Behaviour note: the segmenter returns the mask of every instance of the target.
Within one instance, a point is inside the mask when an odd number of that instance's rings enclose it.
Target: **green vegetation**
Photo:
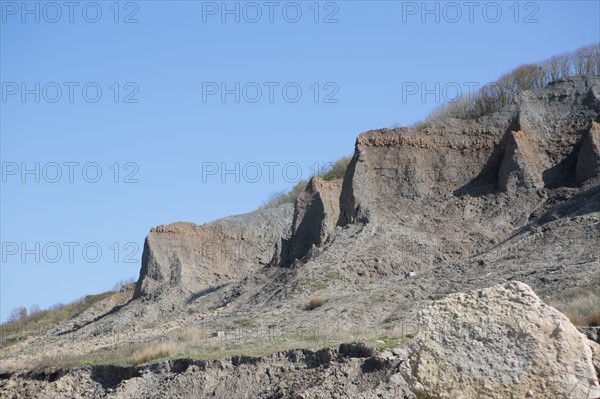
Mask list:
[[[539,90],[550,83],[567,77],[578,76],[593,76],[600,75],[600,44],[594,44],[577,49],[571,53],[567,53],[553,57],[540,63],[523,65],[501,77],[495,82],[486,85],[476,92],[461,96],[435,110],[422,122],[416,123],[413,127],[420,131],[426,127],[428,122],[447,118],[474,119],[487,115],[509,105],[518,104],[521,100],[522,92]]]
[[[286,203],[293,203],[301,192],[304,191],[308,182],[303,179],[298,182],[291,190],[285,191],[275,192],[269,195],[268,199],[264,202],[261,208],[273,208]]]
[[[32,323],[55,324],[75,317],[82,313],[96,303],[114,294],[114,291],[109,291],[95,295],[90,295],[68,304],[57,304],[52,306],[47,310],[41,310],[37,305],[33,305],[28,313],[25,307],[20,307],[13,310],[9,316],[6,324],[11,323],[22,323],[27,324]]]
[[[62,321],[71,319],[77,316],[86,310],[94,304],[106,298],[119,291],[125,286],[134,282],[134,278],[122,279],[116,283],[111,291],[107,291],[103,293],[95,295],[89,295],[66,305],[61,303],[50,306],[48,310],[42,310],[37,304],[31,305],[29,313],[25,307],[18,307],[12,310],[7,319],[7,323],[38,323],[55,324]]]
[[[12,311],[7,323],[0,324],[1,335],[0,344],[0,348],[9,346],[22,339],[30,335],[45,331],[50,328],[63,321],[69,320],[81,314],[95,304],[113,295],[113,290],[96,295],[89,295],[79,300],[66,305],[62,304],[53,305],[47,310],[40,310],[36,305],[32,306],[29,315],[24,307],[18,308]]]
[[[279,330],[271,329],[265,330],[258,327],[246,330],[243,335],[239,333],[238,328],[224,329],[226,333],[225,337],[213,337],[209,331],[196,327],[186,329],[168,339],[160,341],[131,343],[123,342],[116,347],[104,348],[85,353],[51,354],[9,361],[0,359],[0,363],[3,369],[9,370],[32,369],[39,370],[68,369],[94,365],[136,365],[156,362],[169,359],[186,358],[201,360],[211,360],[233,356],[262,356],[278,352],[300,348],[314,350],[337,345],[349,339],[339,334],[337,330],[324,329],[322,325]]]
[[[6,323],[0,324],[0,348],[9,346],[29,336],[46,331],[61,322],[73,319],[81,314],[97,303],[113,295],[125,285],[130,283],[134,280],[122,280],[115,285],[114,291],[109,291],[94,295],[89,295],[68,304],[61,303],[50,306],[49,309],[43,310],[37,305],[32,305],[28,312],[25,307],[20,307],[16,308],[10,313]]]
[[[263,204],[260,208],[273,208],[286,203],[293,203],[301,192],[304,191],[309,181],[302,179],[288,191],[284,191],[272,193]],[[324,181],[329,181],[343,178],[348,165],[350,163],[351,157],[345,156],[327,165],[317,176],[321,177]]]
[[[234,320],[234,324],[237,326],[246,328],[255,326],[254,325],[254,320],[251,318],[239,318],[241,319]]]
[[[302,278],[299,282],[299,286],[304,289],[306,290],[307,289],[312,291],[323,290],[327,288],[328,287],[327,282],[322,280],[323,279],[311,278]]]
[[[325,181],[330,181],[343,178],[352,157],[346,156],[339,159],[328,167],[324,172],[318,175]]]
[[[173,355],[177,349],[177,345],[172,342],[166,342],[164,343],[156,344],[152,344],[144,347],[136,351],[131,355],[130,360],[131,364],[136,365],[147,363],[153,360],[162,360],[167,359]]]
[[[404,337],[400,336],[381,336],[371,340],[368,343],[368,345],[373,347],[380,353],[397,347],[401,347],[406,345],[410,340],[410,338],[405,336]]]

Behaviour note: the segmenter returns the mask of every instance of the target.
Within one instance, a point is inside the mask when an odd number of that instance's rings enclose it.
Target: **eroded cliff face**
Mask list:
[[[529,222],[532,214],[560,189],[573,189],[571,195],[579,192],[600,174],[599,142],[600,86],[598,78],[575,78],[555,83],[538,93],[525,93],[521,105],[474,120],[448,120],[432,122],[419,131],[405,128],[376,130],[363,133],[357,138],[355,153],[343,181],[326,182],[317,177],[312,179],[295,204],[224,219],[201,226],[185,223],[156,227],[146,239],[142,269],[134,298],[156,298],[173,289],[178,289],[183,297],[196,295],[204,290],[240,279],[265,266],[288,266],[301,258],[307,261],[319,255],[310,253],[316,247],[319,254],[327,250],[337,235],[336,226],[369,225],[368,230],[377,236],[377,243],[367,243],[379,257],[393,259],[395,254],[422,259],[420,269],[441,261],[464,259],[504,240]],[[391,266],[389,272],[400,272]],[[412,237],[409,241],[398,237]]]
[[[396,275],[412,270],[425,270],[442,262],[463,260],[494,247],[533,221],[539,212],[555,202],[554,196],[566,199],[596,184],[600,171],[600,78],[574,78],[554,83],[539,93],[524,93],[521,105],[473,120],[449,119],[431,122],[419,131],[407,128],[374,130],[361,134],[356,141],[356,150],[343,181],[326,182],[317,177],[313,178],[294,204],[225,219],[199,226],[187,223],[178,223],[153,229],[146,239],[141,274],[136,287],[135,298],[156,299],[167,296],[170,302],[190,300],[218,287],[244,278],[266,266],[285,267],[299,263],[339,262],[341,253],[350,268],[372,275],[370,268],[377,268],[375,276]],[[362,226],[363,232],[349,240],[342,230],[352,226]]]
[[[153,228],[145,241],[140,276],[136,286],[134,298],[155,299],[165,295],[177,298],[181,301],[187,301],[203,294],[207,290],[242,278],[271,262],[278,254],[282,240],[289,239],[294,208],[290,203],[277,208],[260,210],[247,214],[226,218],[200,226],[190,223],[177,223]]]
[[[318,267],[342,263],[349,275],[369,276],[368,280],[415,271],[425,271],[444,262],[461,261],[490,250],[516,234],[554,206],[597,185],[600,178],[600,78],[574,78],[554,83],[537,93],[524,93],[521,104],[474,120],[445,119],[431,122],[419,130],[405,128],[372,130],[357,137],[355,153],[343,181],[326,182],[315,176],[294,204],[224,219],[201,226],[185,223],[156,227],[146,238],[142,269],[134,298],[157,299],[169,291],[170,303],[175,298],[190,300],[231,282],[239,281],[265,267],[285,267],[309,264]]]
[[[576,181],[580,183],[600,175],[600,124],[594,122],[592,127],[588,133],[582,138],[580,147],[577,158],[576,169]]]
[[[287,265],[306,256],[313,247],[321,247],[332,233],[339,217],[339,198],[341,190],[341,180],[326,181],[316,176],[310,179],[305,191],[300,194],[295,202],[295,209],[291,237],[283,251],[282,265]]]
[[[512,112],[508,110],[472,121],[450,120],[442,128],[439,122],[433,122],[422,131],[403,129],[370,131],[359,136],[356,143],[356,151],[343,186],[340,225],[358,221],[373,221],[404,199],[419,200],[429,197],[453,195],[478,196],[506,192],[514,197],[524,191],[573,185],[598,175],[598,117],[600,110],[600,88],[597,80],[579,80],[556,83],[547,91],[561,93],[575,85],[588,94],[583,98],[576,95],[564,98],[565,94],[556,96],[562,99],[558,104],[547,96],[529,102]],[[375,221],[385,224],[385,219]]]
[[[391,130],[385,129],[366,132],[357,137],[355,154],[346,174],[340,199],[339,225],[368,224],[384,242],[397,244],[396,251],[406,250],[411,254],[410,243],[391,236],[420,236],[422,232],[429,238],[417,245],[424,265],[446,260],[461,260],[492,247],[505,240],[532,220],[536,211],[550,203],[555,195],[574,195],[598,183],[598,123],[600,116],[600,86],[598,78],[586,79],[577,78],[554,83],[540,93],[524,95],[523,105],[469,121],[452,119],[432,122],[419,131],[404,128]]]

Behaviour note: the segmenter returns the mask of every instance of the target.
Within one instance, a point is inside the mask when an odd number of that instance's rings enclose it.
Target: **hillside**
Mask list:
[[[223,397],[228,386],[238,386],[239,397],[402,397],[413,398],[478,397],[487,391],[491,397],[558,395],[570,391],[573,398],[599,397],[597,329],[575,324],[595,324],[600,305],[600,76],[561,79],[542,89],[524,93],[519,102],[475,119],[437,118],[418,128],[379,129],[366,132],[357,137],[354,155],[342,180],[326,181],[315,176],[295,202],[211,222],[201,226],[186,222],[154,227],[146,237],[140,275],[127,298],[108,306],[95,306],[75,317],[2,348],[0,358],[0,397],[104,397],[127,398],[210,396]],[[498,324],[500,336],[486,336],[472,349],[462,333]],[[504,369],[488,352],[504,353],[515,365]],[[429,336],[437,328],[432,320],[448,324],[438,332],[446,341],[442,346]],[[467,370],[461,380],[453,367]]]

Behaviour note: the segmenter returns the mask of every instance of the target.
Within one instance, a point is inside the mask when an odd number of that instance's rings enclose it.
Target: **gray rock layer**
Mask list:
[[[179,223],[153,228],[145,241],[140,276],[136,286],[134,297],[147,299],[175,297],[181,301],[188,300],[201,295],[206,290],[244,277],[272,261],[282,240],[289,237],[293,208],[290,203],[277,208],[260,210],[247,214],[226,218],[200,226],[189,223]]]

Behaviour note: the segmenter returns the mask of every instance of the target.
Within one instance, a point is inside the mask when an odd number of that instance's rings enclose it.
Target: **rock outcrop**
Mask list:
[[[145,241],[140,276],[136,286],[134,298],[153,299],[168,294],[181,300],[188,300],[202,294],[206,290],[244,277],[269,263],[279,251],[282,240],[289,239],[294,208],[290,203],[277,208],[260,210],[247,214],[226,218],[200,226],[189,223],[179,223],[153,228]]]
[[[516,192],[519,190],[536,190],[544,187],[544,183],[542,177],[542,171],[545,164],[542,160],[542,156],[538,152],[539,144],[522,132],[510,132],[504,145],[504,155],[498,173],[498,188],[503,191]]]
[[[541,301],[529,286],[518,282],[512,282],[473,292],[454,294],[433,304],[419,313],[419,336],[409,347],[409,355],[402,372],[419,399],[461,398],[465,399],[488,398],[594,398],[600,396],[600,386],[592,361],[592,353],[588,339],[572,325],[566,316]]]
[[[410,259],[411,267],[423,270],[440,262],[464,260],[509,238],[520,228],[527,225],[555,190],[576,188],[597,180],[600,175],[599,135],[600,107],[600,78],[571,78],[552,84],[540,92],[523,94],[523,103],[474,120],[447,119],[433,122],[419,131],[407,128],[374,130],[361,134],[356,141],[356,149],[343,181],[328,182],[313,177],[295,204],[220,220],[201,226],[182,223],[155,228],[146,239],[141,275],[137,285],[135,298],[160,298],[167,291],[176,289],[180,298],[188,298],[229,282],[238,281],[265,266],[288,266],[298,260],[307,263],[325,251],[347,253],[347,258],[363,258],[365,254],[377,253],[388,265],[377,272],[377,276],[404,273],[403,259]],[[341,227],[367,225],[366,246],[342,244],[343,238],[332,245],[336,225]]]
[[[579,183],[597,176],[600,175],[600,124],[594,122],[591,129],[589,131],[584,137],[578,155],[576,167],[576,179]]]
[[[310,179],[305,190],[300,194],[295,202],[295,209],[292,227],[292,233],[283,256],[283,265],[288,264],[305,256],[313,246],[321,246],[333,231],[339,217],[339,198],[341,190],[341,180],[326,181],[316,176]]]
[[[383,249],[390,254],[405,251],[402,258],[417,256],[422,259],[419,269],[439,262],[464,260],[478,252],[484,252],[509,238],[535,218],[536,212],[554,201],[549,199],[556,195],[565,200],[565,189],[572,195],[598,183],[600,174],[597,165],[597,124],[600,119],[600,78],[571,78],[551,85],[538,93],[526,93],[523,104],[472,120],[445,119],[431,122],[419,130],[403,128],[374,130],[361,134],[356,141],[355,154],[347,170],[340,198],[340,218],[338,224],[342,226],[366,224]],[[411,249],[411,245],[397,237],[413,237],[419,244],[417,254]]]

